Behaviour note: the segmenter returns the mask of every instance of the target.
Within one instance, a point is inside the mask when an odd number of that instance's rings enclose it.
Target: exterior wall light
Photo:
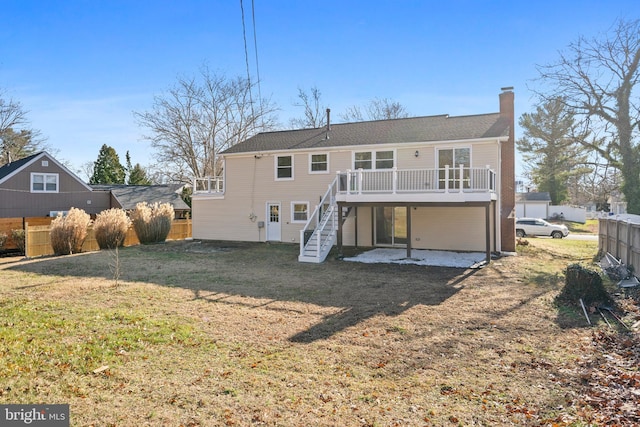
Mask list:
[[[417,149],[414,154],[416,158],[419,157],[419,152]]]

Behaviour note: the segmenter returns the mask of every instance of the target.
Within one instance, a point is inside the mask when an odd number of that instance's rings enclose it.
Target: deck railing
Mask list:
[[[494,192],[496,188],[496,172],[488,168],[471,168],[465,167],[453,168],[447,167],[443,168],[423,169],[406,169],[400,170],[396,168],[381,170],[348,170],[344,172],[338,172],[339,182],[338,193],[345,194],[388,193],[454,192]]]
[[[206,177],[204,178],[195,178],[193,186],[193,193],[224,193],[224,181],[223,177]]]

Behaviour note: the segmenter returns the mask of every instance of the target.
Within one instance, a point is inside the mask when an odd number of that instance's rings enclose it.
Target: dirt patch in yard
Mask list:
[[[568,262],[584,261],[595,255],[595,243],[537,239],[518,256],[498,259],[483,269],[468,269],[344,262],[331,257],[321,265],[298,263],[296,245],[185,241],[100,252],[1,264],[0,303],[29,322],[29,312],[19,311],[16,301],[47,317],[50,326],[60,317],[66,319],[50,333],[67,341],[73,353],[82,342],[97,342],[108,351],[84,362],[46,363],[62,350],[44,341],[38,350],[45,355],[31,362],[42,366],[26,370],[17,354],[36,340],[0,339],[0,374],[8,380],[0,394],[0,403],[70,402],[73,424],[126,426],[155,425],[492,425],[565,425],[592,417],[578,406],[582,380],[572,369],[590,333],[577,313],[554,306],[554,299],[563,283],[562,271]],[[136,336],[135,345],[114,344],[123,333]],[[0,324],[21,328],[18,320],[0,318]],[[84,366],[110,366],[96,374]],[[578,250],[571,244],[594,245]],[[65,324],[80,325],[75,329],[65,329]],[[114,268],[120,273],[115,287]]]

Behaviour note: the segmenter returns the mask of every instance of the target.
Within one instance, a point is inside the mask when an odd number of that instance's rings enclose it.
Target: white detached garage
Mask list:
[[[551,203],[551,200],[549,192],[527,192],[525,193],[516,193],[516,217],[521,218],[525,217],[532,218],[539,218],[546,219],[549,215],[549,207]]]

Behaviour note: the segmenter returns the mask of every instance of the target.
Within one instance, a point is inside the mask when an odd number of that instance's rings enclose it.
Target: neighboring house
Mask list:
[[[90,185],[94,190],[107,191],[111,193],[111,208],[120,208],[129,211],[134,210],[139,202],[146,202],[150,204],[159,203],[169,203],[173,206],[176,218],[180,219],[187,218],[190,214],[191,208],[181,199],[181,193],[184,185],[178,184],[154,185]]]
[[[521,218],[525,217],[532,218],[540,218],[545,219],[549,217],[549,207],[551,203],[551,200],[549,192],[527,192],[523,193],[516,193],[516,214],[517,218]]]
[[[0,167],[0,217],[8,218],[23,217],[36,217],[53,216],[60,212],[68,211],[72,207],[80,208],[91,214],[95,214],[110,207],[110,196],[108,192],[94,191],[72,172],[46,152],[40,152]]]
[[[341,253],[343,245],[367,247],[380,246],[404,247],[409,258],[412,248],[485,252],[489,261],[491,252],[515,252],[514,95],[510,88],[505,88],[499,97],[500,109],[498,113],[453,117],[447,115],[328,125],[324,128],[260,133],[221,153],[224,163],[224,177],[195,179],[192,200],[194,238],[219,240],[296,242],[301,245],[299,261],[322,262],[336,242]]]
[[[160,203],[168,202],[172,204],[177,218],[185,218],[191,210],[180,196],[183,185],[171,185],[132,186],[122,185],[89,186],[46,152],[40,152],[0,167],[0,218],[14,218],[56,216],[59,212],[65,213],[73,207],[82,209],[91,216],[110,208],[134,209],[137,202]]]

